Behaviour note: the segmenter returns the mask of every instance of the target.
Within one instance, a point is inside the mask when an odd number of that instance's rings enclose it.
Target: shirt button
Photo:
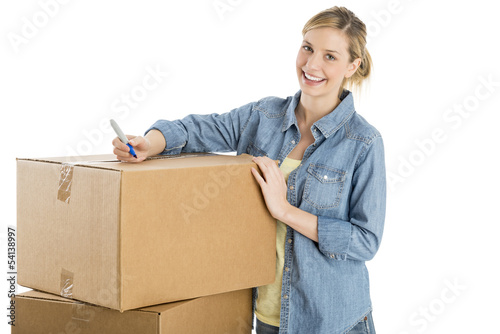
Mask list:
[[[294,188],[294,186],[292,185],[288,187],[290,188],[288,189],[293,190]]]
[[[334,259],[335,257],[335,255],[334,254],[330,254],[330,258]]]
[[[285,298],[283,299],[288,299],[288,295],[285,294],[283,297]]]
[[[294,144],[296,143],[295,140],[292,140],[291,143]]]
[[[325,174],[323,177],[324,180],[327,180],[328,178],[327,174],[326,176]]]
[[[287,267],[285,267],[285,271],[288,272],[289,272],[289,268]]]
[[[288,239],[288,243],[291,244],[292,243],[292,239],[290,239],[292,238]]]

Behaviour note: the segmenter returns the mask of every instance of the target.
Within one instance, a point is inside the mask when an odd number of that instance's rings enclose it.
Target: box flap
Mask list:
[[[160,334],[159,314],[151,312],[142,312],[138,310],[132,310],[122,313],[116,310],[97,306],[55,296],[37,291],[31,291],[15,296],[16,304],[16,322],[12,329],[12,334],[27,333],[33,334],[42,333],[68,333],[93,334]]]
[[[17,294],[16,293],[16,298],[29,298],[47,300],[60,302],[69,303],[74,303],[75,301],[71,299],[61,297],[61,296],[56,295],[35,290],[31,290],[23,293]]]
[[[185,168],[205,166],[213,166],[229,164],[241,164],[250,163],[252,156],[245,154],[238,156],[221,155],[210,153],[182,153],[178,155],[159,155],[148,159],[138,164],[132,163],[122,162],[116,159],[116,156],[107,154],[103,155],[95,155],[64,157],[34,158],[17,158],[17,160],[33,161],[60,164],[65,164],[120,171],[141,171],[146,170],[169,169]],[[242,159],[241,156],[246,156],[246,159]],[[191,159],[196,157],[198,159]]]
[[[145,312],[152,312],[160,314],[174,308],[183,306],[185,304],[193,302],[196,298],[192,299],[190,299],[181,301],[173,302],[145,307],[135,310],[139,310]]]
[[[30,290],[19,294],[16,294],[15,298],[25,298],[50,301],[64,303],[72,304],[77,303],[84,303],[75,299],[65,298],[51,293],[34,290]],[[167,311],[173,308],[181,306],[186,303],[193,301],[195,299],[190,299],[181,301],[163,304],[132,310],[124,311],[127,312],[134,311],[149,312],[159,314]],[[90,306],[93,304],[85,303],[85,304]],[[100,307],[99,305],[95,307]]]
[[[195,334],[218,333],[251,333],[252,329],[252,294],[251,289],[242,290],[197,298],[186,304],[161,314],[160,325],[163,333],[184,333]]]

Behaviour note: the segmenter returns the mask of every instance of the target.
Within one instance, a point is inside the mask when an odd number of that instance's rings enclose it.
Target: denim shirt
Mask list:
[[[301,164],[289,175],[287,199],[291,204],[318,217],[318,243],[287,227],[281,300],[280,333],[310,333],[319,334],[346,333],[371,310],[368,273],[364,262],[372,259],[379,247],[383,233],[386,199],[386,180],[383,142],[380,133],[355,111],[352,93],[344,89],[340,104],[331,112],[314,123],[311,129],[315,141],[306,149]],[[295,114],[301,91],[287,98],[269,97],[245,105],[223,114],[190,115],[180,120],[171,121],[159,120],[150,129],[160,130],[165,137],[167,145],[162,154],[178,154],[182,152],[235,152],[268,157],[281,163],[299,142],[301,137]]]

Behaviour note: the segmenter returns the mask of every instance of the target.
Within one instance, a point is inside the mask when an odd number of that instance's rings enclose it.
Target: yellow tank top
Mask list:
[[[276,277],[275,282],[264,286],[258,287],[258,297],[256,301],[256,307],[255,314],[258,319],[263,322],[273,326],[279,327],[280,321],[281,296],[282,274],[284,266],[284,255],[286,235],[286,224],[278,220],[277,221],[276,246]],[[280,167],[286,181],[287,181],[291,172],[300,165],[301,160],[285,158]]]

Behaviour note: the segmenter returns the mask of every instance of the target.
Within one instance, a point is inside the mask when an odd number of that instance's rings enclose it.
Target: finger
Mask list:
[[[268,165],[268,168],[278,171],[280,171],[280,170],[275,160],[269,159],[271,158],[266,157],[266,159],[264,160],[266,164],[267,167]]]
[[[266,184],[269,182],[272,176],[272,174],[269,170],[267,166],[265,164],[261,159],[256,159],[254,162],[256,163],[260,170],[262,174],[261,178],[263,179]]]
[[[265,178],[268,183],[272,180],[275,180],[280,181],[278,180],[284,179],[284,177],[281,170],[280,169],[277,165],[275,161],[267,157],[258,157],[255,159],[255,163],[257,163],[259,167],[263,172]]]
[[[116,158],[117,160],[124,161],[132,161],[133,158],[124,156],[122,155],[117,155]]]
[[[116,156],[117,160],[119,160],[123,162],[131,162],[134,160],[131,160],[135,158],[131,157],[133,158],[122,156]]]
[[[265,163],[265,159],[264,161],[263,157],[254,157],[252,160],[253,162],[257,164],[264,174],[267,167]]]
[[[127,155],[116,155],[116,158],[119,160],[123,162],[128,162],[135,163],[144,161],[145,159],[144,157],[140,157],[136,158],[131,155],[127,153]]]
[[[258,157],[258,159],[257,160],[261,162],[262,165],[269,169],[273,169],[274,170],[278,168],[275,161],[266,156],[261,156],[263,157]]]
[[[266,156],[262,156],[260,157],[256,157],[252,160],[258,165],[261,170],[266,183],[266,185],[277,184],[283,184],[286,188],[286,183],[285,178],[281,170],[277,165],[275,160],[273,160]]]
[[[128,152],[129,150],[128,146],[122,142],[121,141],[118,137],[115,137],[112,142],[113,146],[118,149],[125,152]]]
[[[251,167],[251,171],[254,177],[257,181],[262,188],[266,183],[264,179],[262,177],[254,167]]]
[[[145,142],[145,141],[144,137],[131,135],[126,135],[129,140],[129,143],[133,146],[139,146]]]
[[[113,152],[116,156],[125,157],[129,157],[132,155],[129,153],[129,149],[128,146],[125,146],[126,151],[116,148],[116,146],[113,150]]]
[[[130,152],[125,152],[115,149],[113,152],[116,156],[117,159],[122,161],[129,162],[141,162],[145,160],[146,160],[147,157],[143,156],[139,156],[136,158],[129,153]]]
[[[266,163],[269,161],[272,161],[269,157],[265,156],[261,156],[257,157],[258,159]]]

